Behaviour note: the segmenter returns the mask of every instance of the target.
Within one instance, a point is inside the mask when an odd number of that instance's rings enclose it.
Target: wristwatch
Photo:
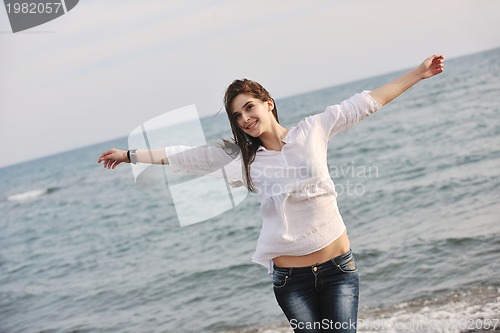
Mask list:
[[[127,155],[130,163],[135,164],[137,164],[138,163],[136,151],[138,150],[136,149],[131,149],[133,150],[128,150]]]

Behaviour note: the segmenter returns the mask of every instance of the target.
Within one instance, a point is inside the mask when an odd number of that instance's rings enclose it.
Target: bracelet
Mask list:
[[[130,163],[130,149],[129,151],[128,149],[127,154],[128,163]]]
[[[128,155],[130,163],[135,164],[139,163],[138,162],[136,153],[137,149],[133,149],[128,151]]]

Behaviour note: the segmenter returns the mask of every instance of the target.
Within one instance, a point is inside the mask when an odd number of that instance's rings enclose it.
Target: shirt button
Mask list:
[[[313,267],[313,271],[316,272],[317,272],[317,267]]]

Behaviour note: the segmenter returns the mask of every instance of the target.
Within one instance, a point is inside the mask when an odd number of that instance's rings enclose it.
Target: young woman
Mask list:
[[[334,185],[329,175],[327,164],[327,148],[329,139],[373,113],[421,80],[443,72],[444,66],[443,55],[432,55],[417,67],[395,80],[372,91],[364,91],[337,105],[327,107],[324,112],[305,118],[294,127],[286,128],[279,124],[276,104],[268,92],[258,83],[246,79],[233,81],[225,93],[224,102],[233,135],[233,141],[239,148],[238,157],[241,162],[241,183],[261,197],[262,228],[252,260],[266,267],[273,276],[273,285],[276,298],[295,332],[356,332],[359,286],[358,268],[353,256],[343,220],[338,210]],[[98,162],[103,162],[105,168],[114,168],[122,162],[134,162],[170,164],[175,168],[188,171],[217,164],[216,158],[229,154],[223,146],[198,150],[183,146],[176,146],[151,151],[145,150],[129,151],[110,149],[99,157]]]

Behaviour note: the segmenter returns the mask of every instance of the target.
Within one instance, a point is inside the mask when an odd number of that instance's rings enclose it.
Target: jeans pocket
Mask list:
[[[351,259],[347,261],[337,265],[337,266],[341,272],[346,273],[354,273],[358,272],[358,268],[355,260],[353,259],[355,258],[351,258]]]
[[[280,271],[275,270],[273,273],[273,287],[276,288],[281,288],[285,287],[286,284],[289,279],[288,273],[278,272]]]

